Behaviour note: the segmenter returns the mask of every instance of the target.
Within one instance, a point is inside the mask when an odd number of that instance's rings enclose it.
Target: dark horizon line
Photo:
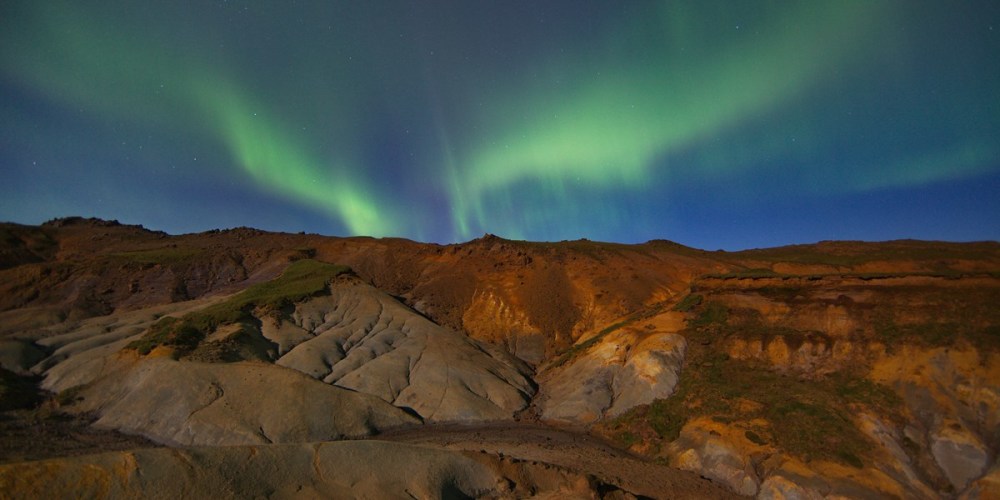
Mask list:
[[[681,246],[690,249],[710,253],[736,253],[769,250],[803,246],[815,246],[827,243],[848,243],[871,244],[906,243],[981,244],[987,243],[1000,244],[999,240],[946,240],[907,238],[884,240],[825,239],[811,242],[797,242],[765,247],[744,248],[736,250],[717,249],[715,250],[703,249],[665,238],[655,238],[640,242],[625,242],[594,240],[584,237],[571,240],[527,240],[513,239],[487,232],[479,237],[464,241],[457,241],[448,243],[418,240],[401,236],[337,235],[312,232],[303,230],[295,231],[264,229],[248,226],[238,226],[223,228],[214,228],[193,232],[171,233],[162,230],[150,228],[140,223],[136,224],[93,216],[68,215],[49,219],[36,224],[14,221],[0,221],[0,224],[8,224],[37,227],[53,226],[62,223],[75,224],[81,222],[88,222],[98,226],[104,225],[110,227],[134,227],[147,231],[175,237],[244,229],[274,234],[303,235],[345,239],[358,238],[381,240],[401,240],[419,244],[442,246],[459,246],[493,238],[504,241],[528,243],[553,244],[579,242],[589,242],[599,244],[634,246],[661,243]]]

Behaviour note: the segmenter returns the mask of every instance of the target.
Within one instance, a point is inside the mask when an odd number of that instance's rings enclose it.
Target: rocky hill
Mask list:
[[[169,486],[181,491],[236,497],[252,490],[288,497],[287,483],[268,475],[276,463],[304,463],[287,474],[313,495],[426,496],[448,495],[522,497],[540,494],[621,498],[636,495],[668,498],[743,495],[771,498],[867,497],[986,498],[1000,493],[1000,254],[1000,243],[832,242],[730,253],[697,250],[666,241],[627,245],[579,241],[539,243],[506,240],[490,235],[457,245],[422,244],[404,240],[271,233],[245,228],[176,236],[110,221],[67,217],[38,226],[0,224],[0,360],[7,421],[29,421],[17,429],[39,429],[65,418],[88,421],[95,432],[135,435],[178,450],[113,451],[136,442],[115,438],[41,456],[20,454],[15,432],[7,437],[0,481],[13,496],[61,495],[86,483],[97,495],[144,494],[180,469],[217,470],[222,478],[201,471]],[[398,471],[416,455],[428,469],[403,482]],[[648,483],[644,467],[653,467],[663,483]],[[406,428],[411,445],[388,438]],[[516,447],[497,444],[513,435],[523,438]],[[454,425],[475,437],[454,439]],[[358,468],[361,455],[380,465]],[[554,426],[566,436],[533,430]],[[40,429],[35,439],[55,440]]]

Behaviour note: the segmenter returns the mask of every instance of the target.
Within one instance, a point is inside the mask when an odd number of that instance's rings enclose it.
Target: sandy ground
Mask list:
[[[639,496],[662,499],[697,498],[742,498],[695,474],[652,462],[615,447],[595,437],[570,429],[560,429],[532,423],[500,422],[482,425],[446,424],[433,424],[409,429],[392,431],[378,435],[375,439],[441,447],[446,449],[488,453],[521,460],[547,463],[580,473],[591,475],[602,481]]]

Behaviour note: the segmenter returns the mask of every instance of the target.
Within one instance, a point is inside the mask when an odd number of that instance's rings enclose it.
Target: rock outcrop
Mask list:
[[[819,498],[875,498],[888,497],[932,499],[938,494],[919,480],[911,470],[892,470],[893,459],[885,458],[873,466],[861,467],[847,466],[827,460],[813,460],[807,463],[786,454],[768,444],[751,441],[743,429],[708,419],[697,419],[686,424],[678,439],[669,445],[666,452],[672,465],[697,473],[727,487],[733,492],[762,499]]]
[[[561,365],[547,369],[539,377],[540,390],[536,402],[541,418],[546,420],[578,424],[591,424],[603,418],[617,417],[631,408],[669,397],[673,392],[680,376],[687,344],[685,338],[671,331],[684,323],[676,313],[665,313],[640,325],[650,325],[652,329],[623,328],[608,333]]]
[[[297,305],[289,320],[262,319],[262,335],[278,345],[279,355],[276,363],[302,372],[327,383],[376,396],[395,405],[413,411],[427,421],[469,421],[511,418],[513,414],[527,406],[535,391],[528,367],[512,356],[493,346],[476,341],[458,332],[437,325],[411,310],[383,292],[352,278],[343,278],[333,285],[329,296],[318,297]]]
[[[874,364],[871,376],[880,382],[894,386],[903,396],[913,418],[908,428],[907,438],[928,450],[933,462],[927,460],[922,464],[925,475],[932,476],[943,474],[955,491],[961,491],[977,478],[983,475],[995,459],[996,448],[1000,445],[1000,390],[995,381],[1000,379],[1000,353],[981,353],[973,349],[921,348],[913,346],[902,346],[896,353],[884,356]]]
[[[760,438],[749,442],[740,427],[778,437],[789,430],[773,427],[773,418],[788,418],[780,403],[752,411],[740,410],[740,399],[725,402],[734,410],[716,422],[703,416],[687,422],[678,439],[669,444],[665,456],[674,464],[728,485],[733,491],[768,498],[820,498],[832,495],[931,498],[961,494],[989,495],[993,484],[989,478],[1000,442],[1000,367],[995,334],[998,280],[981,274],[964,278],[931,275],[819,276],[774,276],[760,270],[761,277],[708,277],[694,287],[704,303],[689,319],[704,354],[696,363],[707,368],[722,362],[743,370],[730,381],[737,386],[756,373],[771,373],[756,379],[781,394],[781,379],[827,387],[827,394],[850,396],[846,415],[821,409],[799,390],[801,410],[825,412],[824,420],[849,422],[859,454],[851,458],[835,447],[821,460],[800,451],[814,446],[801,441],[799,453],[792,453]],[[841,437],[816,435],[812,443],[835,442]],[[696,398],[683,404],[700,405],[706,401]],[[726,377],[725,371],[711,375]]]
[[[750,458],[751,450],[758,448],[736,430],[721,426],[707,419],[689,422],[682,431],[679,438],[671,444],[668,452],[672,459],[672,465],[682,469],[692,471],[728,487],[736,493],[748,496],[757,495],[760,485],[760,479]]]

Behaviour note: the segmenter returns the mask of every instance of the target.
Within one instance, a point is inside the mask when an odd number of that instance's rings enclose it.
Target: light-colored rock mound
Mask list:
[[[660,330],[643,333],[630,329],[622,329],[607,334],[593,346],[562,365],[545,371],[539,378],[540,390],[536,403],[543,419],[573,423],[592,423],[602,418],[619,416],[631,408],[670,396],[673,392],[682,368],[687,343],[683,336]]]
[[[758,493],[760,482],[752,462],[746,455],[752,444],[741,436],[730,436],[729,429],[708,420],[697,420],[688,423],[682,431],[679,438],[670,444],[669,452],[671,456],[673,466],[694,472],[726,486],[738,494],[752,496]]]
[[[122,349],[165,313],[179,316],[226,299],[216,298],[99,318],[39,331],[37,341],[54,353],[32,369],[45,375],[43,387],[54,392],[73,390],[83,397],[76,411],[96,411],[100,418],[96,425],[146,436],[162,442],[185,444],[232,444],[323,440],[370,434],[373,430],[419,422],[406,412],[411,411],[430,421],[507,419],[526,406],[534,392],[528,367],[508,354],[427,320],[386,294],[354,278],[344,277],[333,284],[330,296],[317,297],[297,305],[289,321],[278,321],[268,314],[258,319],[263,326],[246,325],[260,341],[274,344],[278,367],[264,363],[210,364],[150,357],[136,364],[135,352]],[[223,327],[206,341],[227,331]]]
[[[80,392],[82,399],[75,407],[76,411],[95,412],[100,416],[96,426],[145,436],[159,442],[184,445],[223,445],[320,441],[368,435],[377,430],[418,423],[417,419],[375,397],[324,384],[293,370],[262,363],[211,364],[176,361],[163,357],[145,359],[128,368],[124,360],[106,376],[94,382]]]
[[[374,395],[397,406],[410,409],[429,421],[508,419],[527,404],[534,392],[527,366],[498,349],[471,339],[463,334],[437,325],[403,305],[388,295],[354,278],[340,278],[331,287],[331,295],[315,298],[297,306],[289,322],[263,318],[262,334],[280,347],[278,365],[289,367],[331,384]]]
[[[250,498],[412,498],[497,497],[509,494],[509,484],[494,467],[456,452],[379,441],[349,441],[330,443],[227,447],[202,447],[186,449],[150,449],[12,464],[0,466],[0,490],[6,498]]]
[[[983,475],[990,463],[989,450],[976,436],[958,424],[943,426],[931,435],[931,451],[934,458],[952,484],[960,488],[964,488],[973,480]]]
[[[105,365],[116,360],[118,352],[130,342],[141,336],[143,332],[164,315],[180,316],[190,311],[200,309],[220,301],[222,296],[171,304],[75,321],[68,321],[33,330],[26,336],[48,351],[49,355],[32,366],[30,372],[46,376],[41,387],[53,392],[59,392],[69,388],[90,383],[106,371]]]

